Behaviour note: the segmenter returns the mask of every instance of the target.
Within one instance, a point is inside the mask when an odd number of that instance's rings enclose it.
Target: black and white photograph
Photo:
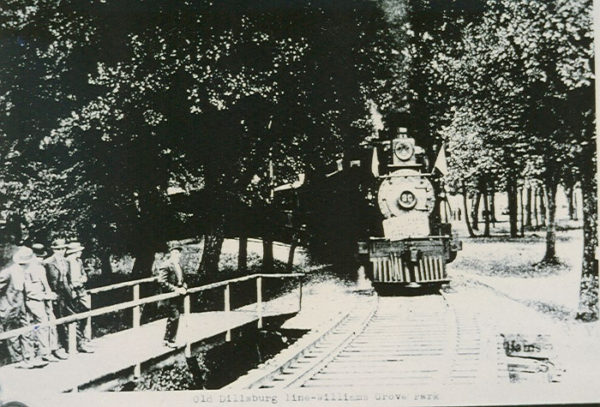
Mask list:
[[[0,407],[105,406],[445,406],[591,404],[600,402],[598,184],[595,61],[595,16],[593,0],[0,0]]]

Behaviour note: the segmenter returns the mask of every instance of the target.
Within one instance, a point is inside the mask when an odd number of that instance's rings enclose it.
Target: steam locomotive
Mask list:
[[[373,166],[377,166],[377,152],[385,158],[383,173],[377,175],[379,186],[376,197],[378,209],[382,217],[383,236],[370,236],[368,241],[360,241],[358,252],[366,265],[367,271],[375,289],[380,292],[396,287],[407,288],[427,287],[434,288],[449,281],[446,269],[446,264],[453,261],[461,247],[461,243],[452,233],[450,222],[442,222],[434,211],[439,211],[442,194],[438,193],[432,182],[432,174],[426,172],[428,165],[425,151],[415,143],[415,139],[407,136],[405,128],[396,138],[375,144],[374,161]]]

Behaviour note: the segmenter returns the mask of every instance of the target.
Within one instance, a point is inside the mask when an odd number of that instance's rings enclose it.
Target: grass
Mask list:
[[[555,304],[546,303],[541,301],[524,301],[523,303],[528,306],[535,309],[539,312],[551,316],[555,319],[563,321],[568,321],[572,320],[574,316],[574,311],[566,307]]]
[[[489,260],[482,264],[481,260],[467,257],[456,261],[456,268],[466,269],[479,275],[499,277],[513,277],[528,278],[543,277],[561,274],[568,271],[568,265],[562,261],[557,264],[547,264],[532,260],[525,261],[512,259],[494,260]]]
[[[552,276],[566,273],[581,264],[582,240],[582,231],[571,229],[557,232],[556,247],[558,261],[556,265],[541,262],[545,252],[546,239],[545,235],[534,232],[529,232],[523,237],[512,238],[506,235],[486,238],[482,237],[471,238],[462,236],[463,246],[463,251],[459,252],[457,259],[453,262],[451,267],[460,270],[465,270],[479,275],[499,277],[513,277],[530,278]]]
[[[581,229],[557,230],[556,251],[558,261],[556,264],[542,263],[546,247],[545,236],[536,232],[528,233],[525,238],[510,238],[505,236],[498,238],[463,238],[463,251],[459,252],[456,260],[447,266],[454,285],[463,285],[472,283],[483,284],[503,295],[519,302],[543,314],[558,320],[571,319],[577,310],[583,247],[583,238]],[[459,272],[454,279],[451,275],[455,272]]]

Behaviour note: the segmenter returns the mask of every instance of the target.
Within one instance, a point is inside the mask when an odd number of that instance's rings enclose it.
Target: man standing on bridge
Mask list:
[[[54,240],[51,245],[53,255],[45,259],[43,263],[46,269],[47,279],[52,291],[58,295],[58,299],[54,303],[53,309],[55,317],[58,318],[65,316],[64,310],[65,304],[70,297],[66,289],[67,276],[69,271],[69,267],[65,255],[67,245],[65,239],[60,238]],[[65,325],[60,325],[56,327],[59,345],[65,350],[68,346],[68,337],[67,330]],[[61,356],[65,356],[61,352]]]
[[[180,259],[182,250],[181,246],[175,245],[170,248],[168,258],[162,263],[155,263],[154,267],[157,272],[161,289],[163,293],[172,292],[177,292],[184,295],[187,291],[183,273],[180,264]],[[179,319],[183,303],[183,296],[178,297],[165,301],[168,311],[168,315],[164,340],[164,345],[173,348],[177,347],[175,341],[179,324]]]
[[[65,293],[69,296],[65,300],[65,305],[64,310],[65,316],[89,311],[89,307],[87,303],[85,285],[87,281],[87,275],[84,269],[81,257],[82,252],[85,248],[78,242],[72,242],[67,245],[66,257],[68,268],[67,280],[65,283]],[[79,352],[86,353],[93,353],[94,351],[87,346],[87,339],[85,336],[85,328],[88,320],[85,318],[77,322],[77,348]]]
[[[30,324],[37,324],[44,323],[54,319],[54,314],[52,310],[52,301],[56,300],[57,296],[51,289],[47,280],[46,271],[42,263],[42,259],[46,254],[45,247],[41,244],[37,243],[32,245],[34,255],[34,259],[25,270],[25,302]],[[39,356],[46,362],[55,362],[62,359],[66,359],[64,352],[59,351],[56,329],[53,325],[49,327],[41,327],[33,331],[38,349]]]
[[[13,256],[13,264],[10,266],[0,271],[0,321],[3,331],[9,331],[29,325],[29,319],[25,307],[25,269],[34,259],[33,251],[27,247],[19,247]],[[7,340],[8,349],[12,363],[16,363],[21,362],[19,367],[28,368],[44,367],[48,362],[34,358],[34,345],[31,331],[23,334],[12,337]]]

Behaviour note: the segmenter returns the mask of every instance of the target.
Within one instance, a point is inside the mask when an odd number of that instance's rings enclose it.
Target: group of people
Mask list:
[[[49,257],[44,245],[38,243],[17,248],[12,257],[13,263],[0,271],[0,329],[4,332],[28,326],[46,323],[56,319],[88,311],[90,307],[85,286],[88,278],[81,259],[84,248],[79,242],[68,242],[64,239],[55,239],[50,246],[53,253]],[[54,326],[45,326],[33,328],[28,332],[16,335],[6,340],[11,362],[22,368],[36,368],[45,366],[49,363],[68,359],[69,344],[67,323]],[[185,294],[187,286],[184,281],[184,275],[180,265],[181,246],[170,246],[167,259],[156,259],[152,268],[163,293],[170,292]],[[182,306],[182,296],[164,302],[167,309],[167,321],[163,344],[168,347],[177,348],[175,343]],[[82,318],[77,323],[77,352],[94,353],[93,348],[89,346],[90,339],[86,335],[87,318]]]
[[[30,325],[40,324],[53,320],[89,310],[85,287],[87,277],[81,258],[84,247],[78,242],[68,242],[64,239],[55,239],[50,246],[53,253],[49,257],[44,245],[37,243],[30,247],[22,246],[15,251],[12,264],[0,271],[0,324],[3,331],[8,331]],[[19,367],[28,368],[42,367],[52,362],[57,362],[68,358],[68,332],[65,324],[41,327],[8,339],[7,345],[12,363],[17,363]],[[77,322],[77,348],[79,352],[92,353],[93,349],[89,345],[89,339],[85,335],[87,320],[84,318]]]

